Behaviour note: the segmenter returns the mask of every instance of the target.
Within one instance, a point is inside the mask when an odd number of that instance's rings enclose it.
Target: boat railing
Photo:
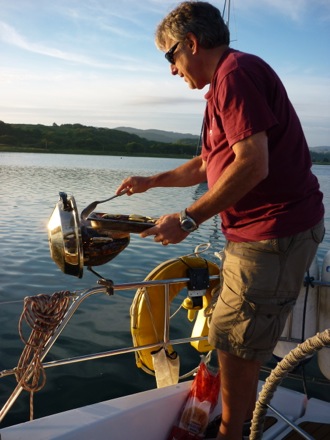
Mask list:
[[[207,339],[208,336],[188,337],[173,339],[169,339],[170,317],[170,305],[169,294],[170,286],[174,284],[179,284],[186,287],[190,278],[172,278],[172,279],[113,284],[112,281],[103,279],[99,280],[100,285],[83,291],[70,293],[71,303],[62,320],[44,346],[40,355],[40,361],[42,362],[77,310],[86,299],[97,294],[106,294],[129,290],[142,288],[152,286],[163,286],[164,290],[165,311],[163,340],[151,344],[136,346],[131,346],[109,350],[97,353],[50,361],[42,363],[42,367],[45,369],[87,361],[106,358],[123,354],[130,353],[161,346],[185,344],[196,341],[202,341]],[[0,412],[0,422],[2,421],[24,388],[18,383],[15,389],[3,407]],[[17,371],[17,367],[0,372],[0,378],[5,376],[14,375]],[[313,286],[323,286],[330,287],[330,283],[326,283],[318,280],[313,280]],[[212,275],[209,280],[217,280],[220,275]],[[302,342],[296,341],[293,337],[292,342]],[[32,374],[30,371],[26,374]]]
[[[169,339],[170,319],[170,302],[169,295],[170,285],[179,284],[185,287],[190,279],[185,277],[183,278],[174,278],[162,280],[154,280],[138,282],[115,284],[110,280],[100,279],[99,282],[100,286],[77,292],[70,293],[71,303],[63,318],[52,335],[45,344],[39,356],[40,362],[42,362],[77,310],[86,299],[97,294],[113,294],[117,292],[154,286],[159,286],[164,288],[164,309],[165,313],[164,318],[164,327],[163,340],[151,344],[135,346],[131,346],[102,352],[79,356],[42,363],[42,367],[45,369],[92,360],[100,359],[123,354],[130,353],[162,346],[165,347],[169,344],[173,345],[185,344],[196,341],[206,340],[208,336],[188,337],[173,339]],[[0,412],[0,422],[2,421],[12,406],[23,390],[23,386],[18,383],[15,389],[3,407]],[[17,367],[0,371],[0,378],[7,376],[16,374]],[[217,280],[220,275],[210,275],[209,280]],[[26,372],[27,375],[32,373]]]

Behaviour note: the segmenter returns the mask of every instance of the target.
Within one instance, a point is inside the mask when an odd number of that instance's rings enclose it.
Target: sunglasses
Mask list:
[[[174,55],[174,53],[176,49],[180,43],[181,42],[177,42],[165,53],[165,57],[167,61],[171,64],[175,64]]]

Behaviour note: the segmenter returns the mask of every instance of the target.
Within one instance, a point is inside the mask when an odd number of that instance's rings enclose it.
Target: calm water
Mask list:
[[[184,161],[177,159],[166,159],[63,155],[47,155],[12,153],[0,153],[0,183],[1,205],[0,232],[1,241],[0,288],[0,326],[1,330],[0,371],[16,366],[23,346],[19,339],[17,325],[22,309],[22,299],[26,296],[65,290],[76,291],[96,286],[96,276],[85,270],[82,280],[63,274],[50,258],[46,226],[53,209],[58,200],[59,190],[75,196],[79,212],[90,202],[111,196],[123,178],[132,174],[152,174],[180,165]],[[35,396],[35,418],[41,416],[154,387],[156,380],[135,367],[134,354],[93,361],[48,370],[46,387]],[[47,357],[51,360],[77,356],[132,345],[130,333],[129,308],[135,291],[119,293],[111,297],[101,294],[88,298],[79,309]],[[132,234],[129,246],[117,257],[106,265],[96,268],[104,277],[112,279],[115,284],[142,280],[157,264],[170,258],[191,253],[197,244],[209,242],[212,246],[206,258],[216,260],[213,253],[222,247],[224,240],[219,230],[219,219],[215,217],[204,224],[181,244],[167,247],[154,243],[152,239],[142,239],[136,234]],[[161,188],[128,198],[124,196],[101,206],[97,209],[109,213],[155,216],[180,210],[188,205],[202,193],[204,188],[199,186],[192,188],[175,189]],[[313,170],[318,177],[325,197],[327,230],[330,231],[330,167],[316,165]],[[28,396],[23,392],[3,422],[3,426],[28,420]],[[188,347],[179,349],[181,360],[181,373],[198,364],[199,354]],[[9,377],[0,380],[0,407],[6,401],[15,385],[15,378]],[[328,232],[319,250],[320,261],[330,247],[330,237]],[[176,326],[175,330],[179,335],[188,324],[181,320]]]

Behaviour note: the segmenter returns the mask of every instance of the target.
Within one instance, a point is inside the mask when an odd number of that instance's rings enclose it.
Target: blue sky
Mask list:
[[[155,48],[154,33],[156,25],[178,2],[163,0],[0,0],[0,120],[9,123],[54,124],[72,123],[111,128],[127,126],[143,129],[153,128],[184,133],[199,134],[205,102],[203,97],[207,90],[192,92],[181,78],[170,75],[169,66],[162,53]],[[232,0],[230,23],[232,47],[261,56],[275,69],[282,79],[300,118],[310,147],[330,144],[330,0]],[[222,10],[224,4],[222,0],[210,2]]]

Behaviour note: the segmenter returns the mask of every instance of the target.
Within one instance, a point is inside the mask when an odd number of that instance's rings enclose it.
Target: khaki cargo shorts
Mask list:
[[[212,346],[243,358],[257,360],[264,362],[270,359],[274,348],[283,330],[286,319],[295,302],[301,288],[305,274],[312,262],[317,250],[318,244],[322,241],[324,234],[324,222],[322,221],[311,229],[293,236],[284,238],[242,243],[230,242],[226,243],[223,267],[223,275],[221,291],[211,318],[209,333],[209,341]]]

